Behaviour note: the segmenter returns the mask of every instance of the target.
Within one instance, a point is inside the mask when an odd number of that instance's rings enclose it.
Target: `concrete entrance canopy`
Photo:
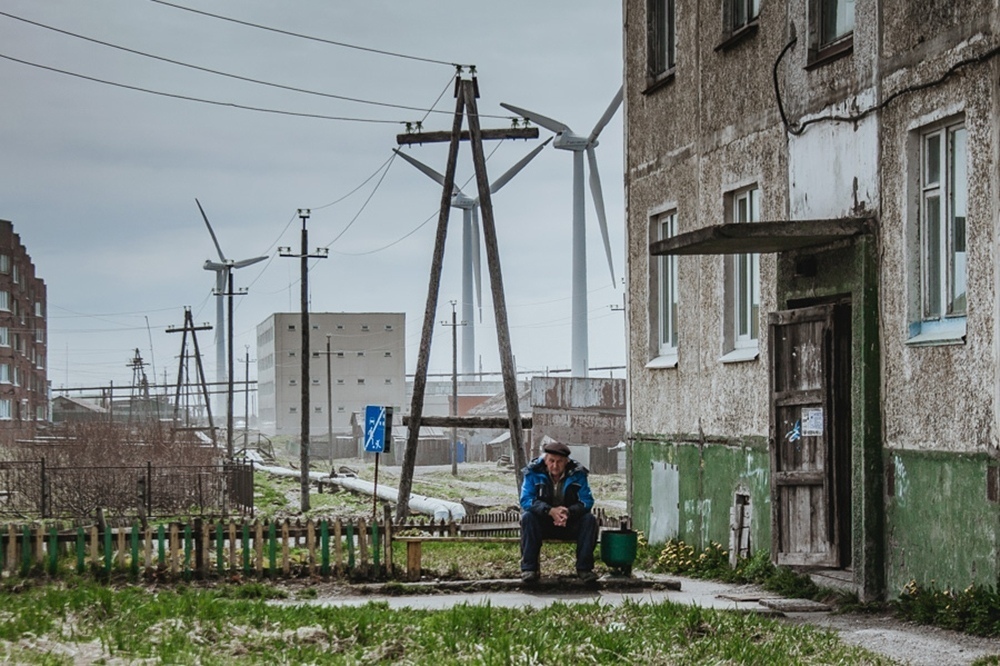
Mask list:
[[[695,255],[761,253],[779,252],[825,246],[839,240],[849,239],[874,232],[875,222],[872,218],[843,218],[819,220],[791,220],[748,223],[731,223],[709,226],[650,243],[650,255]]]

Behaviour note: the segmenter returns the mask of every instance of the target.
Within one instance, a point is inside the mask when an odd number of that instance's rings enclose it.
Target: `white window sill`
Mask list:
[[[965,344],[966,332],[965,325],[958,327],[941,328],[921,333],[907,339],[905,345],[913,347],[940,346]]]
[[[676,351],[674,352],[660,355],[650,360],[644,367],[648,369],[669,369],[676,368],[678,361],[678,357]]]
[[[724,364],[745,362],[757,360],[759,353],[759,346],[743,347],[737,348],[729,352],[720,358],[719,361]]]

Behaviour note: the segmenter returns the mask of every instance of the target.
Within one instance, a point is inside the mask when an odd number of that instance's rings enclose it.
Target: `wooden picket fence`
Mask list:
[[[70,570],[102,576],[123,573],[131,576],[201,578],[224,577],[267,578],[313,576],[344,576],[354,579],[377,579],[392,575],[391,544],[392,524],[387,511],[384,519],[375,521],[330,519],[298,521],[215,521],[196,519],[191,522],[143,527],[137,523],[127,527],[108,527],[102,530],[97,525],[65,529],[39,524],[8,525],[1,535],[2,559],[0,574],[5,576],[56,575]]]

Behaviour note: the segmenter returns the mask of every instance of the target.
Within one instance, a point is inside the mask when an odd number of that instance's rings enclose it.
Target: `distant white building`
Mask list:
[[[351,433],[351,415],[371,404],[392,406],[397,414],[402,414],[406,396],[405,367],[405,314],[377,312],[343,313],[309,313],[309,352],[310,439],[322,439],[328,432],[328,414],[332,414],[334,435]],[[274,313],[257,326],[258,405],[261,431],[267,435],[300,435],[302,398],[301,375],[302,334],[301,329],[301,313]],[[332,394],[332,406],[328,404],[328,386]],[[329,343],[329,377],[327,361],[328,339]]]

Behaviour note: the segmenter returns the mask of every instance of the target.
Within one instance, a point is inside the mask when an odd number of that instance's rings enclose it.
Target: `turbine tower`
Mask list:
[[[505,103],[501,106],[555,133],[553,147],[573,152],[573,216],[572,239],[572,311],[571,368],[573,377],[586,377],[588,372],[588,321],[584,190],[584,168],[583,155],[586,151],[590,173],[589,183],[602,235],[613,285],[615,281],[613,263],[602,192],[595,151],[598,136],[616,112],[622,101],[623,93],[621,87],[588,137],[576,134],[566,124],[528,110]]]
[[[215,337],[216,349],[216,378],[217,386],[227,383],[229,376],[229,370],[226,363],[226,336],[224,332],[226,322],[223,297],[228,294],[231,303],[232,297],[230,279],[232,270],[248,266],[267,259],[267,255],[236,261],[227,259],[224,254],[205,212],[197,198],[196,202],[218,253],[221,262],[205,261],[203,269],[216,272],[216,285],[215,294],[217,298]],[[219,413],[229,413],[229,398],[228,391],[224,391],[219,394],[223,396],[218,402]]]
[[[478,212],[480,203],[478,197],[472,198],[465,195],[456,184],[452,193],[451,206],[463,211],[462,260],[462,318],[466,325],[462,327],[462,374],[471,377],[475,375],[475,345],[473,292],[475,288],[475,304],[479,307],[481,320],[481,274],[479,225]],[[534,149],[494,181],[490,186],[490,194],[495,193],[505,185],[539,153],[552,139],[550,138]],[[397,149],[393,149],[395,153],[443,187],[445,180],[444,176],[432,168]]]

